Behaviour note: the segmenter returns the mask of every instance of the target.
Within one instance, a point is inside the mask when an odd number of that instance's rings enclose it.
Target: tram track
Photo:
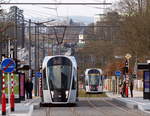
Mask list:
[[[100,99],[106,104],[111,106],[115,108],[115,110],[118,109],[117,113],[118,112],[121,112],[119,111],[124,112],[128,115],[137,116],[143,116],[143,113],[138,111],[128,109],[127,107],[119,105],[120,104],[113,103],[113,101],[106,100],[105,98]],[[90,108],[92,108],[96,111],[98,111],[98,112],[103,114],[105,116],[112,116],[112,113],[115,113],[115,111],[111,111],[111,113],[108,109],[107,111],[102,109],[105,109],[103,108],[98,108],[98,106],[94,103],[93,102],[93,101],[89,99],[89,96],[87,99],[88,104],[92,107]]]
[[[63,105],[62,107],[62,105],[46,107],[42,109],[41,110],[43,116],[63,116],[61,115],[70,116],[121,116],[119,115],[126,116],[149,116],[146,114],[143,113],[145,112],[141,112],[137,110],[132,110],[126,107],[121,105],[121,104],[116,103],[116,102],[109,98],[92,98],[88,97],[86,98],[82,98],[77,104],[77,106],[73,106]],[[36,113],[39,114],[36,116],[40,116],[40,114]]]
[[[81,116],[79,112],[76,110],[75,111],[75,107],[72,107],[70,108],[72,112],[74,115],[75,116]]]
[[[49,107],[45,109],[45,111],[46,115],[44,116],[55,116],[54,112],[52,112],[52,110],[53,108],[57,108],[59,107]],[[70,112],[74,115],[71,116],[81,116],[79,112],[74,108],[76,107],[69,107],[66,109],[70,111],[68,112]]]
[[[96,111],[103,114],[103,116],[111,116],[109,112],[105,112],[105,111],[99,109],[89,98],[90,97],[87,97],[87,101],[88,103],[91,107],[92,108]]]
[[[45,109],[46,116],[53,116],[51,115],[51,111],[50,107]]]

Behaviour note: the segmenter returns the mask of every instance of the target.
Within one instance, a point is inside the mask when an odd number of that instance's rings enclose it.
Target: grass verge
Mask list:
[[[79,90],[79,97],[107,97],[107,96],[104,92],[102,93],[87,93],[83,90]]]

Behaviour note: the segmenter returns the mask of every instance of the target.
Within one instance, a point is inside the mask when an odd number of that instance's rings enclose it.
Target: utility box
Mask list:
[[[150,99],[150,71],[144,71],[144,83],[143,81],[144,86],[142,87],[144,87],[143,92],[143,98],[146,99]]]
[[[150,99],[150,63],[138,63],[137,67],[139,71],[140,70],[144,71],[143,80],[143,88],[144,86],[143,93],[143,98],[146,99]]]

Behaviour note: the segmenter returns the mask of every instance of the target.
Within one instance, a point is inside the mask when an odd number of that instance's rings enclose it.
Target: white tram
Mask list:
[[[45,57],[43,62],[42,69],[43,74],[42,85],[42,100],[41,104],[48,104],[46,103],[55,104],[75,104],[77,99],[78,94],[77,75],[77,64],[75,58],[76,57],[70,56],[59,55],[55,56],[49,56]]]
[[[89,68],[91,69],[86,69],[85,74],[85,89],[86,93],[102,93],[103,91],[103,84],[102,80],[103,82],[102,77],[102,70],[97,68]]]

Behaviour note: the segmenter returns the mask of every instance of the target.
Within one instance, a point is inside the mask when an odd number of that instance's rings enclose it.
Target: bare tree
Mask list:
[[[137,12],[139,11],[137,10],[139,10],[141,6],[139,2],[139,0],[120,0],[117,5],[118,6],[115,10],[121,14],[131,16]]]

